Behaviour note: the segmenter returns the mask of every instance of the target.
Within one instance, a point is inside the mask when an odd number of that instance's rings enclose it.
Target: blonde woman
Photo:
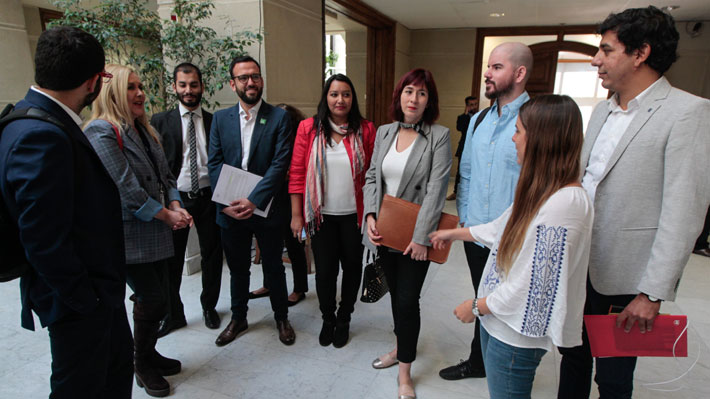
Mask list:
[[[593,215],[593,206],[580,181],[580,154],[583,142],[581,113],[573,100],[567,96],[545,95],[534,98],[521,107],[513,138],[521,171],[513,203],[499,218],[489,223],[465,228],[437,231],[430,235],[433,246],[438,247],[453,239],[478,242],[490,248],[491,252],[485,267],[476,299],[465,301],[454,310],[456,317],[465,323],[471,323],[479,316],[481,324],[481,344],[490,398],[530,398],[535,372],[543,355],[557,346],[572,347],[582,344],[582,322]]]
[[[121,196],[126,265],[126,280],[135,294],[133,313],[134,321],[134,362],[137,383],[151,396],[167,396],[170,392],[170,386],[163,376],[177,374],[182,367],[179,361],[161,356],[155,349],[159,322],[166,313],[166,295],[163,284],[166,277],[167,259],[173,255],[173,249],[171,229],[184,228],[192,224],[192,218],[182,207],[174,178],[170,172],[156,132],[149,124],[145,110],[145,94],[139,77],[130,67],[110,64],[106,66],[106,71],[113,75],[113,79],[100,93],[94,104],[91,118],[85,129],[85,134],[98,154],[119,190]]]

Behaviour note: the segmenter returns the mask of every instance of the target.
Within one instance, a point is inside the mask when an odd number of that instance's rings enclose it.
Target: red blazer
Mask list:
[[[306,171],[316,133],[314,126],[314,118],[310,117],[299,124],[295,140],[289,173],[289,194],[305,194]],[[358,224],[360,224],[363,216],[363,189],[365,175],[369,167],[372,155],[376,133],[373,122],[363,119],[361,123],[365,161],[363,170],[358,175],[353,177],[354,189],[356,196],[356,204],[358,219]],[[353,155],[351,150],[349,136],[344,137],[345,148],[352,164]]]

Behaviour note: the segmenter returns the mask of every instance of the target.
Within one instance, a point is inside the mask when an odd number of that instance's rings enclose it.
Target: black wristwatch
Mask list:
[[[663,301],[659,298],[649,295],[645,293],[644,292],[645,297],[646,295],[647,297],[650,302],[657,303],[661,302]]]

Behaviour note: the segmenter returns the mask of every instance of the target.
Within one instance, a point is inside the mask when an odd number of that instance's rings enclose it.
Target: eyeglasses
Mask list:
[[[248,82],[249,78],[255,83],[261,82],[262,78],[261,74],[255,73],[255,74],[248,75],[250,74],[241,75],[231,78],[237,80],[241,83],[244,84]]]
[[[103,71],[98,73],[100,74],[99,75],[102,79],[103,83],[109,83],[113,77],[113,75],[107,72]]]

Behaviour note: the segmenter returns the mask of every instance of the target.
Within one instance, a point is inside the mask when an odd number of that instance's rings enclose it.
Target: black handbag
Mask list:
[[[362,292],[361,301],[367,303],[375,303],[385,295],[389,290],[386,280],[383,268],[378,261],[378,257],[368,250],[367,260],[367,264],[364,269],[363,285]]]

